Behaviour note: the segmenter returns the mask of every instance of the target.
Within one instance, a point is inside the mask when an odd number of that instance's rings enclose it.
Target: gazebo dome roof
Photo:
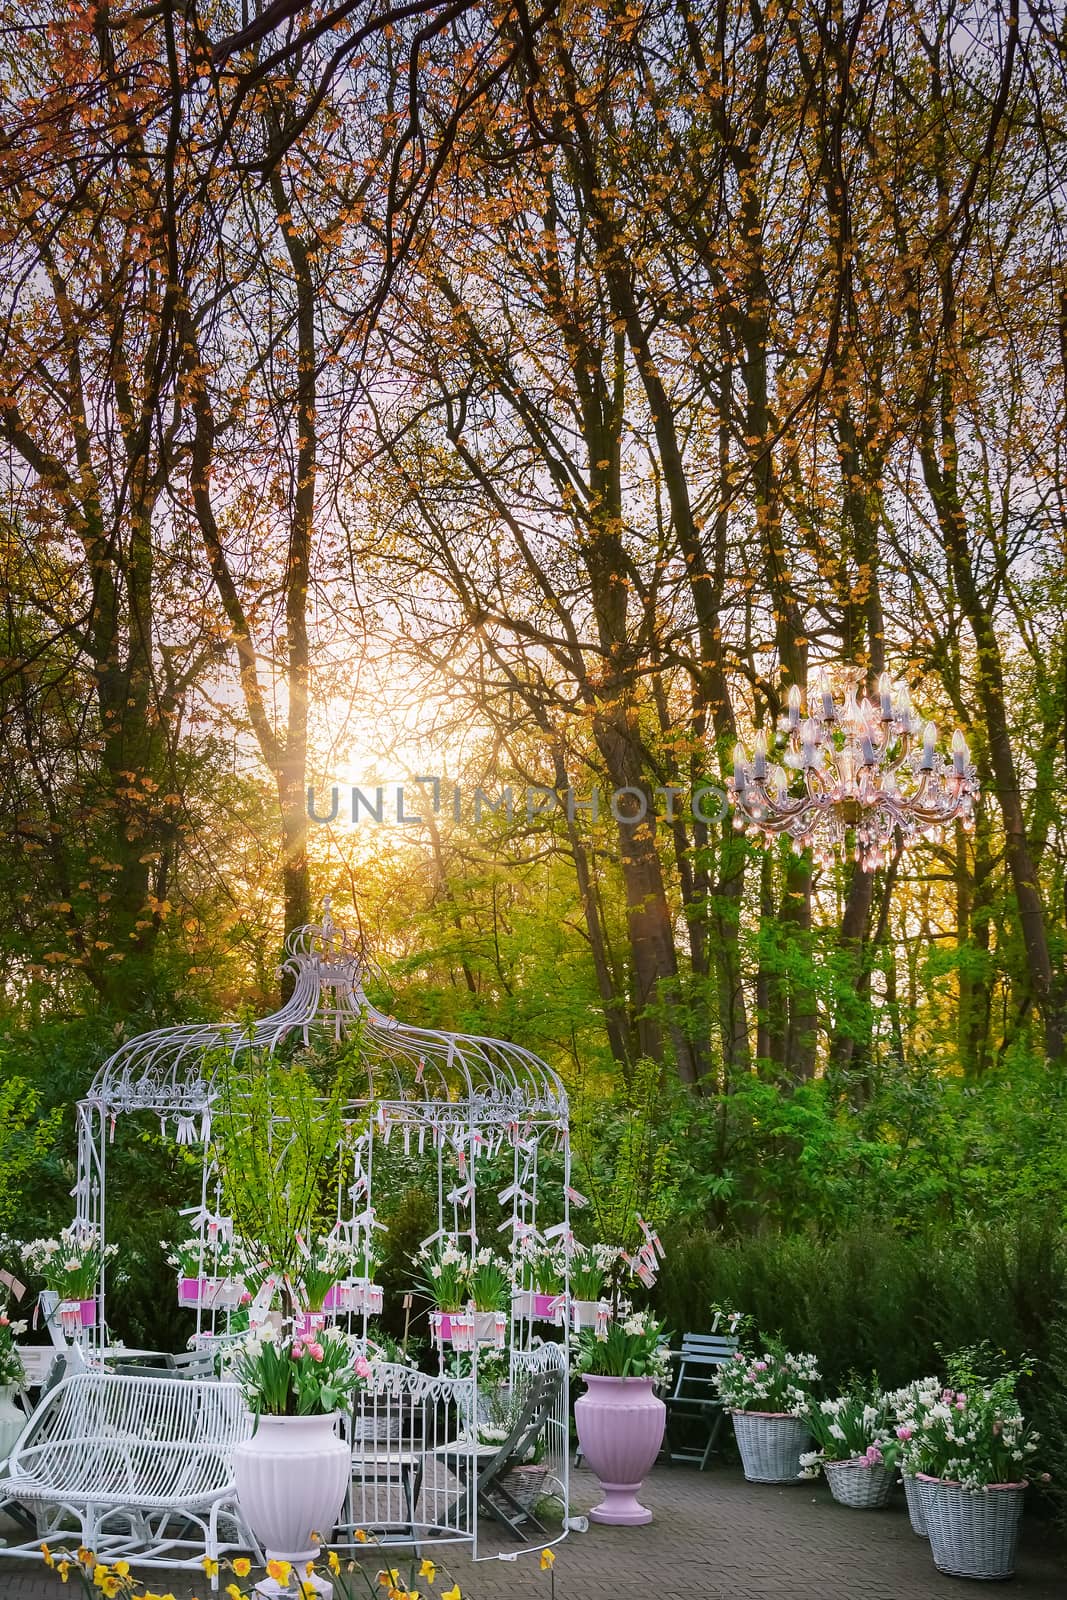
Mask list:
[[[187,1118],[208,1112],[214,1099],[213,1062],[251,1050],[275,1051],[294,1036],[304,1047],[322,1039],[355,1039],[367,1074],[366,1103],[397,1104],[435,1116],[447,1106],[476,1114],[478,1121],[503,1124],[533,1119],[566,1123],[568,1098],[558,1074],[536,1055],[506,1040],[413,1027],[378,1011],[369,1001],[362,985],[369,965],[360,936],[334,925],[327,897],[321,923],[300,926],[287,936],[281,971],[294,979],[292,993],[278,1011],[251,1023],[198,1023],[156,1029],[127,1040],[99,1069],[86,1100],[109,1115],[142,1109]]]

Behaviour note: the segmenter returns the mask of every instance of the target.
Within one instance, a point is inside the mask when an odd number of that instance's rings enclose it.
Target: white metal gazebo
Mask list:
[[[567,1096],[558,1074],[531,1052],[507,1040],[408,1026],[374,1007],[364,989],[369,963],[360,936],[334,925],[327,899],[322,920],[288,935],[282,969],[293,985],[282,1008],[254,1023],[195,1024],[158,1029],[129,1040],[101,1067],[78,1109],[77,1224],[107,1240],[107,1154],[120,1120],[138,1112],[157,1117],[164,1134],[181,1144],[205,1149],[200,1215],[210,1214],[208,1143],[218,1102],[217,1064],[251,1051],[268,1052],[351,1040],[358,1046],[361,1092],[344,1107],[348,1126],[359,1131],[342,1153],[352,1181],[338,1183],[338,1222],[356,1230],[381,1228],[374,1209],[374,1160],[394,1141],[433,1178],[439,1231],[478,1240],[478,1190],[494,1184],[492,1234],[511,1234],[510,1242],[570,1239],[571,1178]],[[478,1486],[487,1447],[478,1442],[480,1356],[476,1344],[467,1359],[429,1374],[400,1364],[378,1363],[353,1417],[353,1490],[344,1525],[375,1530],[380,1542],[467,1541],[477,1555],[502,1553],[479,1545],[480,1512],[492,1512]],[[567,1317],[562,1311],[550,1340],[539,1337],[533,1321],[513,1304],[509,1320],[508,1373],[517,1413],[537,1429],[536,1457],[544,1466],[540,1494],[559,1503],[561,1537],[567,1530],[569,1414]],[[94,1325],[77,1334],[92,1366],[103,1362],[107,1284],[102,1270]],[[551,1542],[539,1524],[530,1549]],[[367,1308],[356,1332],[367,1339]],[[200,1314],[197,1334],[208,1336]]]

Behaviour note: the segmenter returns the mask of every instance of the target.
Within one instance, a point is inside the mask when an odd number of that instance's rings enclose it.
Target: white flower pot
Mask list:
[[[15,1384],[0,1385],[0,1463],[4,1460],[10,1453],[27,1422],[27,1416],[15,1402],[14,1398],[17,1388]]]
[[[611,1320],[611,1306],[607,1300],[590,1300],[574,1299],[571,1303],[571,1315],[574,1331],[593,1330],[599,1333],[606,1330],[608,1321]]]
[[[328,1541],[342,1508],[351,1473],[351,1448],[334,1432],[340,1413],[301,1417],[261,1416],[254,1434],[234,1449],[234,1471],[238,1500],[246,1520],[270,1558],[288,1561],[302,1574],[306,1563],[316,1558],[320,1548],[312,1536],[316,1532]]]
[[[496,1311],[481,1311],[475,1310],[470,1314],[473,1319],[475,1339],[479,1345],[485,1344],[500,1349],[504,1348],[506,1335],[507,1321],[504,1313]]]

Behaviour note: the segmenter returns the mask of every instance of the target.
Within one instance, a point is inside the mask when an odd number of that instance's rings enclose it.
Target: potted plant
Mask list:
[[[117,1251],[115,1243],[102,1247],[99,1235],[93,1230],[75,1224],[61,1231],[58,1239],[36,1239],[21,1246],[21,1257],[28,1269],[42,1278],[48,1291],[58,1298],[57,1310],[64,1332],[71,1335],[82,1329],[95,1327],[97,1318],[97,1286],[104,1261],[113,1257]]]
[[[922,1423],[932,1406],[940,1402],[944,1385],[939,1377],[926,1377],[888,1395],[887,1401],[895,1426],[894,1431],[900,1450],[899,1462],[911,1527],[918,1536],[927,1537],[928,1532],[922,1507],[922,1499],[915,1475],[921,1466],[920,1456]]]
[[[178,1302],[180,1306],[207,1310],[232,1309],[239,1305],[246,1292],[242,1274],[243,1254],[239,1243],[218,1233],[212,1240],[192,1236],[169,1247],[168,1262],[178,1272]]]
[[[604,1498],[589,1514],[593,1521],[614,1525],[640,1525],[651,1521],[653,1514],[636,1499],[643,1480],[658,1454],[663,1438],[666,1409],[654,1388],[664,1381],[669,1368],[669,1353],[661,1325],[646,1312],[635,1312],[623,1320],[611,1322],[601,1334],[587,1328],[580,1333],[575,1368],[585,1379],[586,1391],[576,1400],[574,1413],[580,1449],[600,1482]]]
[[[454,1237],[448,1236],[429,1247],[424,1247],[417,1257],[422,1273],[419,1285],[432,1303],[431,1323],[435,1337],[439,1343],[455,1343],[457,1348],[471,1348],[467,1336],[468,1327],[473,1337],[473,1321],[465,1313],[469,1290],[470,1258],[458,1245]]]
[[[571,1247],[569,1263],[569,1278],[571,1314],[575,1330],[596,1329],[598,1319],[602,1324],[610,1315],[610,1304],[606,1297],[607,1278],[621,1256],[618,1250],[602,1244],[589,1247],[577,1244]]]
[[[532,1320],[559,1321],[564,1285],[564,1264],[561,1250],[549,1246],[525,1244],[520,1249],[516,1261],[514,1276],[513,1309],[516,1317]]]
[[[806,1418],[818,1449],[800,1456],[802,1476],[815,1477],[821,1469],[825,1474],[835,1501],[852,1508],[872,1509],[886,1506],[892,1494],[899,1444],[893,1432],[887,1397],[871,1386],[857,1384],[840,1396],[811,1404]]]
[[[972,1352],[963,1352],[949,1364],[950,1380],[935,1403],[919,1418],[912,1459],[935,1566],[947,1575],[994,1580],[1012,1576],[1028,1470],[1038,1446],[1038,1436],[1025,1425],[1015,1394],[1019,1373],[1010,1370],[989,1383],[971,1367]]]
[[[350,1336],[335,1328],[325,1329],[319,1338],[285,1340],[268,1327],[242,1341],[228,1358],[228,1366],[256,1420],[253,1435],[234,1450],[234,1474],[239,1502],[250,1527],[272,1560],[287,1561],[299,1571],[316,1558],[319,1547],[313,1533],[333,1529],[345,1496],[351,1471],[351,1447],[335,1433],[341,1406],[370,1374],[370,1366]]]
[[[475,1253],[470,1263],[467,1282],[470,1307],[473,1317],[475,1338],[480,1343],[490,1343],[501,1349],[504,1343],[507,1324],[503,1310],[507,1297],[509,1285],[509,1272],[507,1263],[495,1254],[490,1247],[484,1247]]]
[[[27,1331],[25,1321],[11,1321],[6,1312],[0,1313],[0,1463],[6,1459],[27,1422],[26,1414],[15,1404],[15,1392],[25,1381],[25,1369],[14,1339]]]
[[[296,1285],[299,1303],[294,1316],[294,1332],[299,1336],[312,1335],[324,1327],[327,1314],[327,1298],[351,1270],[352,1252],[346,1242],[334,1236],[314,1238],[309,1245],[298,1235],[298,1243],[304,1252]]]
[[[326,1311],[370,1316],[379,1315],[383,1308],[383,1289],[375,1280],[376,1272],[381,1263],[370,1242],[355,1244],[335,1236],[332,1241],[344,1266],[336,1281],[326,1295],[323,1304]]]
[[[796,1481],[800,1472],[800,1458],[811,1439],[806,1417],[819,1373],[814,1355],[788,1353],[779,1342],[769,1341],[763,1353],[753,1357],[739,1351],[733,1361],[724,1364],[716,1373],[716,1384],[725,1409],[732,1414],[745,1477],[750,1482],[782,1483]]]

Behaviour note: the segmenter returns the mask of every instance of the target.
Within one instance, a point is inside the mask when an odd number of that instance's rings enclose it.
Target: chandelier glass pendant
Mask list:
[[[782,741],[769,746],[765,730],[756,734],[751,759],[742,745],[735,746],[733,778],[727,784],[736,829],[766,844],[783,835],[792,839],[795,854],[811,847],[817,864],[828,867],[836,856],[850,855],[864,871],[874,871],[908,846],[958,820],[971,832],[979,784],[963,732],[954,731],[949,758],[937,752],[937,727],[915,714],[906,684],[896,688],[887,672],[878,679],[878,704],[866,696],[857,701],[855,685],[850,685],[841,704],[835,701],[828,678],[820,672],[808,690],[806,708],[799,684],[790,687],[786,714],[778,724]]]

